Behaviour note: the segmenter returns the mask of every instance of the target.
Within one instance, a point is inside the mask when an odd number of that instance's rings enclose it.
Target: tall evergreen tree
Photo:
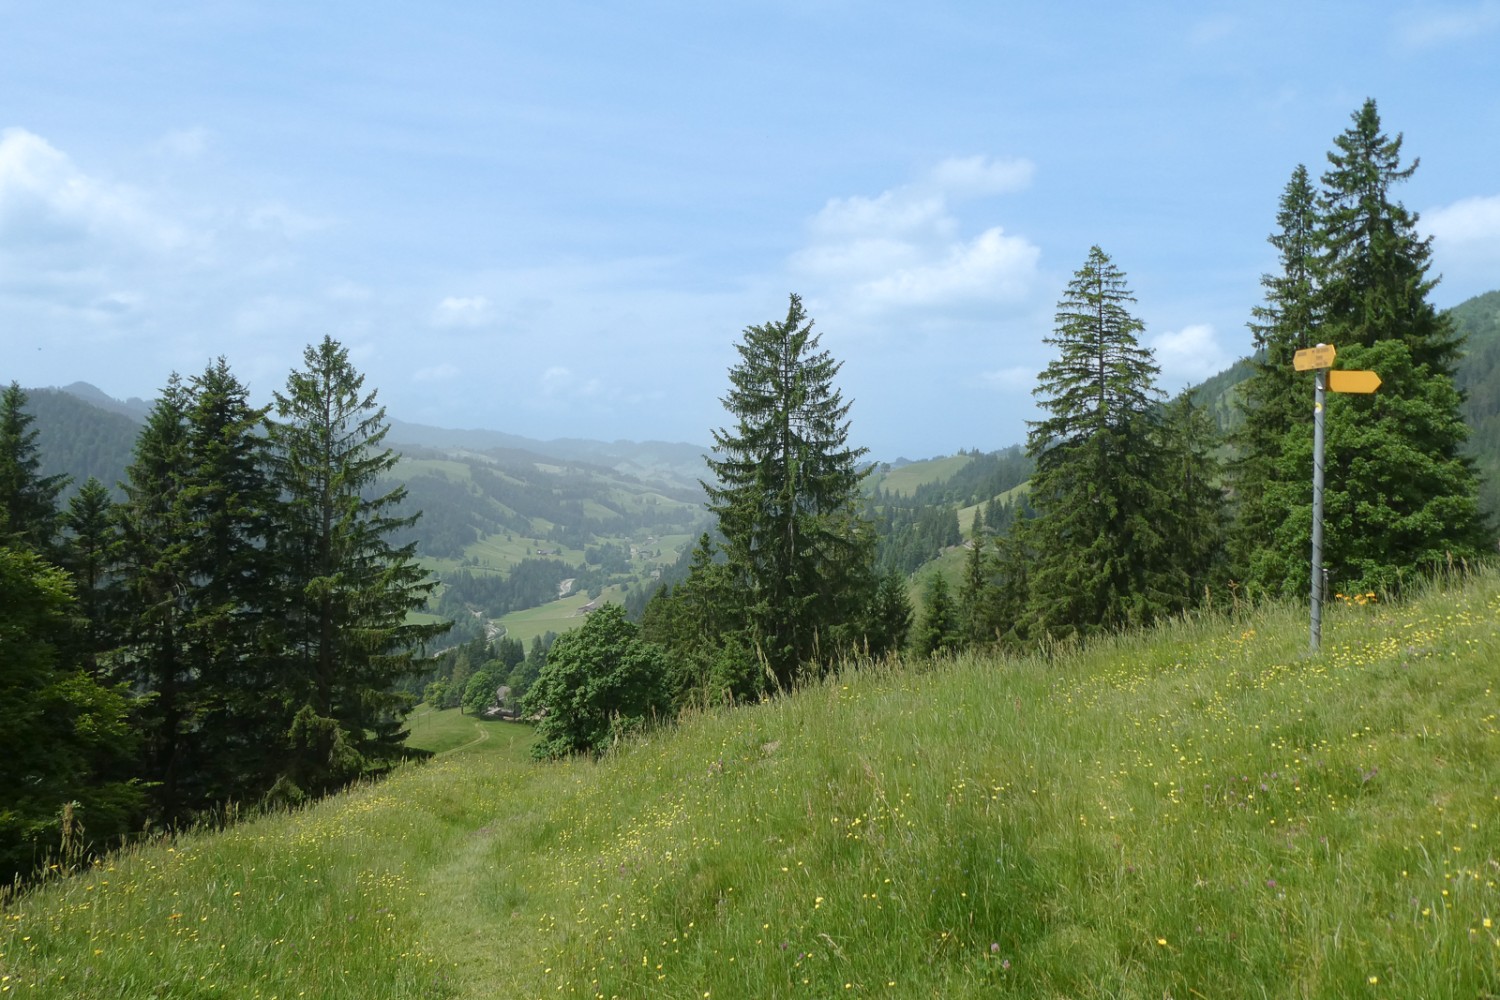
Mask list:
[[[84,622],[79,635],[80,659],[92,675],[99,676],[103,671],[101,656],[114,648],[121,638],[123,582],[119,575],[120,539],[114,504],[107,487],[91,476],[71,499],[62,520],[67,533],[63,560],[74,579],[78,608]]]
[[[1367,99],[1329,154],[1321,205],[1325,227],[1319,304],[1323,323],[1321,340],[1340,348],[1340,367],[1375,369],[1384,382],[1373,396],[1339,398],[1328,415],[1335,422],[1328,474],[1336,494],[1329,498],[1327,545],[1330,580],[1350,588],[1394,587],[1406,571],[1435,568],[1446,558],[1471,558],[1488,547],[1489,536],[1478,511],[1477,486],[1471,462],[1460,453],[1466,434],[1453,381],[1460,345],[1448,315],[1438,312],[1428,298],[1437,281],[1429,276],[1432,241],[1417,234],[1417,215],[1392,198],[1391,188],[1411,177],[1419,162],[1401,165],[1402,135],[1384,135],[1375,102]]]
[[[277,418],[271,430],[276,482],[281,494],[275,549],[284,604],[279,608],[295,683],[289,690],[298,709],[290,735],[290,756],[285,778],[300,791],[324,790],[356,776],[363,769],[385,765],[399,753],[410,699],[393,689],[398,678],[413,672],[412,657],[417,644],[444,631],[448,626],[407,623],[408,612],[422,606],[435,585],[415,559],[415,542],[396,547],[389,537],[416,520],[397,513],[405,490],[384,488],[381,479],[399,459],[383,442],[388,430],[384,414],[341,345],[327,336],[318,346],[305,349],[303,368],[290,374],[285,391],[274,394]]]
[[[168,823],[185,818],[189,811],[181,786],[192,765],[187,759],[198,726],[195,676],[185,650],[188,625],[188,596],[191,580],[181,473],[188,463],[186,414],[190,400],[179,378],[173,374],[152,409],[135,444],[134,455],[122,486],[127,498],[119,508],[121,573],[126,582],[124,638],[114,657],[116,674],[151,696],[137,706],[137,724],[143,739],[143,776],[151,783],[155,812]]]
[[[290,722],[276,626],[281,618],[272,593],[271,522],[275,497],[269,481],[264,420],[269,407],[251,407],[248,391],[220,357],[187,384],[185,463],[180,470],[183,556],[188,575],[188,625],[185,650],[197,687],[198,721],[193,772],[196,800],[202,804],[258,798],[276,777],[276,738]]]
[[[859,486],[866,473],[858,464],[865,451],[848,445],[848,406],[832,383],[841,366],[823,349],[798,296],[792,295],[785,319],[747,327],[737,349],[741,360],[729,371],[731,389],[722,402],[735,419],[735,427],[713,431],[715,456],[708,461],[716,482],[703,484],[725,540],[726,559],[749,616],[751,638],[780,684],[790,683],[800,666],[835,654],[840,637],[857,642],[846,626],[857,621],[874,590],[872,531],[860,512]]]
[[[1121,271],[1096,245],[1059,302],[1054,334],[1046,340],[1060,352],[1041,374],[1035,392],[1048,416],[1031,424],[1027,452],[1037,462],[1030,498],[1038,516],[1022,523],[1034,558],[1028,614],[1033,628],[1050,634],[1069,635],[1146,622],[1183,604],[1186,574],[1172,562],[1171,504],[1162,484],[1164,457],[1155,426],[1157,365],[1136,337],[1144,326],[1126,308],[1133,300]]]
[[[1383,380],[1379,392],[1366,396],[1331,395],[1326,415],[1325,567],[1334,588],[1396,588],[1405,575],[1483,552],[1491,539],[1478,509],[1476,475],[1461,450],[1465,435],[1453,378],[1459,345],[1448,316],[1437,312],[1428,297],[1437,280],[1428,277],[1432,245],[1416,231],[1417,216],[1393,199],[1392,188],[1411,177],[1418,163],[1401,163],[1402,138],[1385,135],[1373,99],[1353,114],[1350,127],[1335,139],[1317,199],[1315,240],[1304,235],[1309,225],[1305,182],[1283,198],[1282,229],[1285,242],[1282,277],[1267,280],[1268,301],[1262,315],[1275,318],[1282,370],[1273,373],[1268,366],[1254,378],[1256,398],[1292,396],[1279,386],[1291,381],[1305,400],[1312,395],[1309,375],[1287,376],[1293,347],[1321,341],[1338,347],[1337,368],[1373,368]],[[1274,591],[1302,593],[1309,574],[1311,419],[1305,416],[1280,433],[1274,418],[1258,436],[1248,439],[1239,537],[1250,580]],[[1306,340],[1291,341],[1293,321],[1307,324]]]
[[[959,606],[962,642],[968,646],[978,646],[995,641],[998,622],[995,617],[997,597],[992,581],[992,564],[987,551],[991,541],[976,511],[972,535],[966,555],[964,571],[959,591]]]
[[[1217,426],[1206,409],[1196,404],[1191,393],[1184,393],[1166,406],[1161,424],[1164,464],[1163,480],[1171,498],[1171,533],[1168,538],[1171,563],[1185,575],[1185,604],[1192,604],[1227,583],[1226,551],[1227,527],[1224,492],[1220,485],[1221,471],[1215,452],[1221,441]]]
[[[127,773],[134,756],[134,738],[126,722],[126,701],[121,691],[103,686],[66,663],[60,651],[68,645],[71,626],[71,585],[65,574],[34,552],[0,546],[0,753],[0,885],[63,850],[65,835],[81,841],[76,826],[65,834],[63,815],[86,828],[88,839],[101,844],[131,828],[139,818],[141,790]]]
[[[937,571],[930,577],[926,591],[923,611],[914,641],[918,654],[924,656],[935,656],[950,655],[958,651],[962,645],[960,609],[955,605],[945,578]]]
[[[1281,593],[1294,575],[1298,560],[1267,541],[1287,521],[1287,507],[1308,491],[1309,471],[1293,469],[1283,458],[1289,434],[1308,435],[1311,415],[1311,391],[1305,376],[1293,370],[1293,356],[1298,349],[1314,346],[1321,330],[1316,299],[1322,234],[1316,194],[1305,166],[1298,164],[1281,197],[1277,217],[1278,231],[1268,239],[1278,252],[1279,272],[1261,277],[1266,301],[1254,309],[1250,326],[1256,350],[1251,377],[1245,381],[1238,403],[1244,416],[1233,441],[1239,452],[1231,470],[1237,510],[1230,545],[1231,572],[1255,589]]]
[[[0,392],[0,543],[30,549],[50,558],[55,556],[53,546],[59,522],[58,497],[67,482],[66,475],[40,476],[36,441],[38,432],[30,428],[35,419],[26,410],[27,396],[15,381]]]

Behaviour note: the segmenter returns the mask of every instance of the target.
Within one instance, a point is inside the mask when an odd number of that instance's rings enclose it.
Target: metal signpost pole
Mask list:
[[[1326,369],[1318,368],[1315,372],[1315,386],[1312,525],[1310,650],[1315,654],[1320,648],[1323,587],[1322,571],[1323,551],[1323,511],[1325,428],[1325,406],[1327,383]]]

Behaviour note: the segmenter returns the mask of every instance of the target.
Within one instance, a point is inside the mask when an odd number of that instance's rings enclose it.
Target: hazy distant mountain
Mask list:
[[[74,391],[74,386],[67,389],[28,389],[26,410],[34,419],[41,475],[65,474],[71,478],[73,488],[80,486],[92,475],[115,491],[132,457],[134,443],[141,426],[140,418],[128,414],[129,404],[118,403],[92,387],[76,382],[116,405],[107,408]]]
[[[101,409],[131,417],[138,423],[143,423],[148,415],[153,403],[135,396],[123,401],[110,396],[91,384],[79,381],[63,387],[59,391],[69,394]],[[33,392],[40,390],[29,390]]]
[[[480,452],[502,449],[528,452],[534,455],[601,466],[649,480],[665,480],[690,487],[707,474],[703,456],[711,450],[706,446],[655,441],[641,442],[622,441],[606,442],[581,439],[557,439],[544,441],[498,431],[478,429],[448,429],[391,419],[388,441],[399,450],[402,444]]]

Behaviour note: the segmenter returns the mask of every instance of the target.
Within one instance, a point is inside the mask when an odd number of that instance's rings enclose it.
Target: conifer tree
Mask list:
[[[35,551],[50,559],[55,556],[53,546],[59,522],[58,496],[67,483],[67,477],[62,475],[42,476],[36,442],[38,432],[30,428],[35,419],[26,410],[27,397],[17,382],[11,382],[0,394],[0,543]]]
[[[1171,499],[1171,533],[1168,538],[1171,563],[1185,576],[1184,604],[1192,604],[1227,583],[1226,566],[1227,521],[1220,466],[1214,454],[1220,443],[1220,434],[1209,413],[1195,402],[1191,393],[1184,393],[1165,407],[1161,428],[1165,464],[1163,479]]]
[[[867,472],[858,464],[865,451],[848,445],[848,406],[832,383],[841,365],[822,349],[798,297],[792,294],[785,319],[748,327],[737,349],[741,360],[729,371],[731,389],[722,402],[735,419],[734,428],[713,431],[715,456],[708,461],[716,482],[704,484],[711,511],[717,516],[730,571],[746,608],[751,640],[780,684],[790,684],[800,666],[834,654],[837,641],[858,642],[845,626],[857,621],[874,590],[872,531],[860,512],[859,486]]]
[[[203,804],[259,799],[276,775],[276,741],[291,719],[285,696],[284,660],[280,652],[270,546],[275,495],[270,483],[264,423],[268,407],[250,406],[249,392],[221,356],[187,385],[185,463],[178,473],[181,485],[181,544],[188,577],[186,654],[197,685],[198,732],[194,743],[196,800]]]
[[[946,580],[940,573],[934,572],[929,580],[925,596],[924,609],[915,639],[916,651],[924,657],[951,655],[962,646],[960,613],[954,602]]]
[[[862,651],[875,660],[899,652],[905,647],[914,620],[914,610],[907,592],[906,581],[899,573],[892,571],[881,576],[867,611],[863,634],[864,646]]]
[[[1411,177],[1419,162],[1401,165],[1402,135],[1384,135],[1375,102],[1367,99],[1329,154],[1320,203],[1325,229],[1318,296],[1323,341],[1339,347],[1339,367],[1376,369],[1384,383],[1375,395],[1337,398],[1328,415],[1334,427],[1327,474],[1336,491],[1328,501],[1325,552],[1332,582],[1351,589],[1396,588],[1406,572],[1435,569],[1447,559],[1472,558],[1488,547],[1489,535],[1480,515],[1472,463],[1460,453],[1466,434],[1453,381],[1460,345],[1448,315],[1438,312],[1428,298],[1437,280],[1428,277],[1432,241],[1416,232],[1417,215],[1392,198],[1391,188]]]
[[[1282,194],[1277,215],[1278,231],[1268,239],[1278,252],[1280,272],[1261,276],[1266,300],[1254,309],[1250,326],[1256,350],[1251,377],[1245,381],[1238,401],[1244,418],[1233,440],[1239,452],[1231,471],[1237,508],[1230,544],[1231,572],[1253,589],[1281,593],[1292,579],[1299,560],[1267,542],[1286,522],[1288,505],[1295,505],[1308,490],[1309,471],[1293,469],[1283,458],[1289,434],[1308,435],[1312,397],[1306,378],[1293,370],[1293,356],[1298,349],[1314,346],[1321,330],[1316,299],[1320,267],[1321,227],[1316,194],[1304,165],[1298,165]]]
[[[1060,352],[1041,374],[1035,392],[1049,416],[1030,425],[1027,453],[1037,462],[1030,498],[1038,516],[1021,524],[1034,559],[1028,613],[1033,629],[1060,636],[1143,623],[1180,607],[1185,599],[1186,575],[1172,560],[1171,502],[1163,486],[1164,455],[1153,418],[1160,394],[1154,383],[1158,369],[1150,352],[1136,339],[1143,326],[1125,307],[1133,300],[1121,271],[1097,245],[1059,302],[1054,334],[1046,340]]]
[[[275,393],[276,417],[271,429],[275,482],[281,494],[275,547],[283,605],[279,608],[293,682],[289,690],[298,708],[291,730],[287,785],[304,792],[325,790],[357,776],[363,770],[387,765],[400,752],[409,698],[393,689],[398,678],[413,672],[413,649],[449,626],[407,623],[408,612],[422,606],[435,584],[415,560],[415,542],[395,547],[389,537],[416,520],[397,513],[405,489],[384,487],[381,478],[395,466],[398,456],[382,444],[388,429],[384,412],[339,343],[326,336],[318,346],[305,349],[303,369],[290,373],[285,392]]]
[[[101,656],[114,648],[120,639],[123,583],[119,575],[120,538],[114,503],[106,486],[91,476],[71,499],[62,520],[67,533],[63,560],[74,579],[78,610],[84,620],[79,635],[79,657],[86,669],[96,677],[103,673]]]
[[[991,538],[983,529],[981,519],[976,512],[972,535],[966,555],[964,572],[959,592],[959,611],[962,641],[966,646],[977,646],[994,641],[996,630],[995,612],[996,597],[991,580],[991,561],[987,553]]]
[[[122,485],[127,498],[119,509],[121,573],[126,583],[124,640],[114,656],[116,674],[151,696],[137,705],[137,724],[143,738],[143,775],[151,784],[157,817],[173,823],[188,813],[180,786],[191,765],[185,758],[197,727],[196,678],[185,652],[191,572],[184,540],[187,536],[181,470],[187,465],[187,393],[174,373],[153,406],[135,444],[133,459]]]
[[[1304,593],[1309,573],[1311,416],[1289,419],[1286,430],[1279,428],[1279,413],[1296,413],[1294,403],[1265,402],[1303,396],[1302,413],[1310,414],[1311,376],[1288,376],[1294,347],[1322,342],[1338,348],[1336,368],[1376,370],[1383,382],[1378,392],[1363,396],[1331,394],[1326,415],[1325,565],[1332,587],[1344,589],[1396,589],[1407,575],[1484,552],[1491,541],[1479,511],[1474,471],[1460,451],[1465,437],[1453,377],[1459,346],[1451,321],[1431,305],[1430,242],[1416,232],[1417,216],[1393,199],[1392,188],[1411,177],[1418,163],[1401,164],[1402,138],[1384,135],[1375,102],[1367,100],[1335,142],[1311,216],[1307,186],[1295,175],[1282,204],[1283,275],[1266,279],[1268,303],[1258,315],[1278,349],[1252,379],[1246,395],[1266,413],[1265,427],[1245,439],[1247,451],[1237,483],[1242,491],[1237,562],[1252,581],[1271,591]],[[1303,340],[1294,340],[1296,324],[1308,328]]]
[[[64,661],[61,651],[69,642],[71,607],[70,583],[65,574],[33,552],[0,545],[0,705],[0,862],[0,885],[8,885],[13,877],[27,873],[40,859],[60,851],[60,817],[66,806],[91,839],[101,844],[131,828],[138,821],[142,795],[128,772],[135,750],[122,691],[102,686]]]

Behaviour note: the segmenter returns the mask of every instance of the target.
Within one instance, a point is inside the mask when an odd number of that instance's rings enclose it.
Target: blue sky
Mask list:
[[[533,436],[705,441],[730,419],[719,402],[742,328],[784,315],[788,292],[801,293],[841,371],[855,441],[883,460],[1021,442],[1057,298],[1096,242],[1127,275],[1170,392],[1248,353],[1247,318],[1275,254],[1266,243],[1282,188],[1298,162],[1320,175],[1333,140],[1367,96],[1422,166],[1398,193],[1433,238],[1442,307],[1500,285],[1500,3],[1263,3],[1252,5],[777,2],[739,3],[42,3],[0,1],[0,379],[37,387],[86,380],[117,396],[151,396],[174,370],[191,375],[221,353],[263,401],[324,333],[340,338],[394,417],[454,427],[485,427]]]

